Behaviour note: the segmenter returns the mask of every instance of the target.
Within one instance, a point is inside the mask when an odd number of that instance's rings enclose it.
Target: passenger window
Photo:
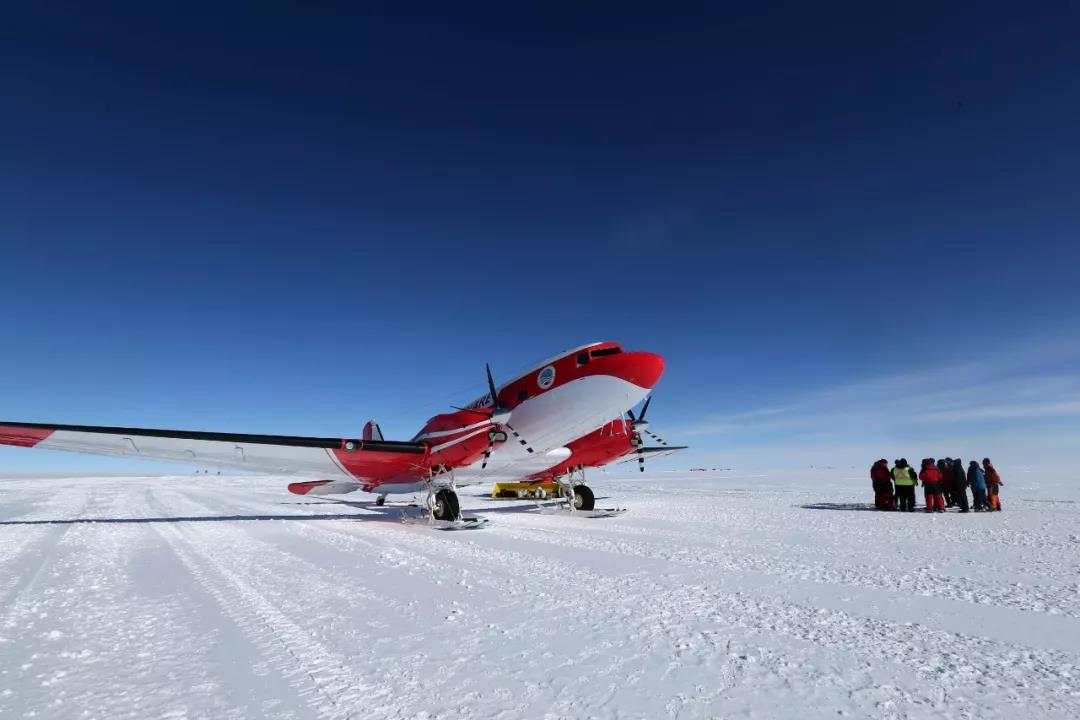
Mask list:
[[[518,397],[518,402],[523,402],[528,399],[528,392],[524,389],[519,392]]]
[[[587,352],[580,352],[577,357],[577,362],[579,366],[589,363],[589,356]]]

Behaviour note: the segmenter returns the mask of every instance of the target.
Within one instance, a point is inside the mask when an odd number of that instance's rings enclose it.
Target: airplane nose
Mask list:
[[[650,389],[654,387],[662,375],[665,367],[663,357],[657,354],[648,352],[630,352],[623,354],[624,362],[620,376],[640,387]]]

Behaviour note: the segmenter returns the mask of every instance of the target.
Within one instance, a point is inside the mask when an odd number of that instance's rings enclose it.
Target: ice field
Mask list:
[[[482,531],[444,532],[400,523],[401,507],[374,508],[372,496],[357,494],[334,500],[288,495],[280,477],[0,478],[0,718],[943,718],[1075,718],[1080,716],[1080,493],[1076,483],[1012,474],[1004,467],[1002,514],[895,514],[863,510],[872,497],[866,472],[761,477],[664,473],[621,480],[592,474],[600,505],[626,505],[631,512],[617,518],[589,519],[535,513],[530,503],[488,501],[477,487],[462,490],[463,506],[492,520]]]

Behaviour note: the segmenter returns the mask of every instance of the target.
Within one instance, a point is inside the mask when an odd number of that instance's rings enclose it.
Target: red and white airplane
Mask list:
[[[579,347],[543,362],[516,379],[497,388],[488,369],[489,392],[463,408],[431,418],[410,441],[386,441],[375,422],[367,422],[361,438],[327,438],[11,422],[0,421],[0,444],[99,454],[151,458],[277,474],[289,474],[319,478],[289,484],[289,490],[298,494],[332,495],[361,490],[378,494],[380,504],[388,494],[427,492],[427,504],[436,520],[459,520],[460,512],[455,485],[498,480],[560,482],[578,510],[593,510],[594,494],[584,483],[583,470],[635,453],[642,463],[646,453],[677,450],[664,444],[647,448],[641,440],[647,403],[639,418],[630,409],[647,397],[663,373],[664,361],[657,353],[624,350],[615,342],[599,342]]]

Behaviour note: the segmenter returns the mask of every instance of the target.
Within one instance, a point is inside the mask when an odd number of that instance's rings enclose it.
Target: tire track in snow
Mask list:
[[[363,663],[363,658],[350,658],[317,641],[245,577],[237,564],[222,556],[230,541],[242,540],[240,533],[215,533],[208,538],[204,527],[195,533],[175,525],[154,525],[202,588],[215,599],[222,609],[266,656],[268,664],[276,668],[297,687],[299,697],[307,701],[319,716],[327,719],[397,717],[397,706],[388,688],[355,671],[354,664]],[[171,511],[154,497],[150,502],[166,517]],[[265,582],[279,582],[282,578],[278,573],[265,577]]]
[[[440,710],[454,717],[468,718],[490,713],[494,716],[531,717],[542,715],[557,698],[556,686],[568,680],[554,680],[536,672],[538,662],[548,662],[562,655],[552,645],[569,643],[573,648],[568,667],[592,661],[603,654],[602,648],[576,649],[577,637],[587,633],[590,619],[574,612],[579,606],[602,602],[615,581],[608,577],[601,578],[567,563],[537,564],[531,554],[503,551],[493,558],[490,551],[460,536],[386,522],[334,521],[275,523],[304,542],[313,542],[358,557],[381,555],[389,542],[394,557],[407,559],[406,568],[443,584],[439,594],[458,596],[460,585],[449,581],[464,576],[468,595],[460,600],[441,601],[450,607],[448,616],[423,630],[432,646],[455,648],[450,668],[443,665],[450,659],[429,658],[425,683],[415,689],[401,688],[402,696],[416,697],[423,692],[434,698],[455,698]],[[491,687],[492,678],[449,672],[451,668],[491,667],[492,656],[504,658],[496,662],[503,687]],[[560,617],[546,651],[544,642],[537,643],[536,618]],[[627,673],[609,668],[604,671],[613,678],[605,694],[610,698],[617,694]],[[513,621],[495,625],[489,615],[506,610],[509,604]],[[520,653],[515,649],[523,643],[539,644],[538,652]],[[250,507],[250,501],[229,501],[230,508],[248,505],[253,512],[265,511],[265,507]],[[523,572],[507,574],[505,564],[512,558]],[[618,612],[632,614],[635,608],[625,607]],[[565,591],[568,583],[577,588],[572,594]]]
[[[87,716],[183,717],[191,712],[225,718],[237,715],[212,689],[217,687],[200,660],[204,638],[185,632],[172,598],[156,598],[154,603],[138,602],[134,557],[145,550],[147,529],[137,525],[63,525],[67,530],[55,547],[48,572],[12,604],[5,626],[16,641],[8,654],[12,664],[4,669],[8,688],[0,702],[0,715],[22,711],[28,716],[66,718],[81,713]],[[96,512],[109,513],[116,495],[96,492]],[[190,686],[154,682],[155,678],[179,671],[185,675]],[[108,667],[108,683],[94,675]],[[199,688],[205,692],[190,696],[189,688]]]
[[[290,522],[278,524],[282,531],[311,542],[342,551],[351,557],[371,557],[397,568],[407,568],[410,573],[422,574],[446,592],[451,592],[458,581],[469,590],[481,589],[487,592],[520,594],[523,586],[528,586],[546,602],[561,603],[565,596],[554,592],[549,583],[530,574],[517,578],[508,578],[496,569],[483,548],[460,534],[449,534],[427,528],[382,521],[365,521],[361,515],[357,520],[321,521],[314,523]],[[265,505],[255,504],[247,497],[233,497],[226,500],[231,511],[265,512]],[[530,563],[533,556],[526,553],[517,553],[513,557],[523,565]],[[211,507],[187,494],[189,501],[208,511],[214,511]],[[590,581],[595,577],[574,569],[582,581]],[[469,577],[462,579],[461,567],[470,567]]]
[[[381,557],[393,557],[395,565],[408,567],[410,572],[423,574],[446,592],[452,592],[457,580],[469,590],[505,597],[535,597],[534,604],[549,608],[571,607],[575,601],[560,590],[542,570],[548,569],[537,564],[534,555],[502,548],[496,558],[485,547],[471,540],[423,527],[413,527],[392,523],[343,520],[339,522],[301,523],[287,523],[286,531],[303,539],[353,555],[364,553],[376,553]],[[568,580],[590,587],[597,587],[600,576],[568,563],[557,565],[566,577],[560,578],[560,583]],[[502,571],[508,561],[524,569],[532,566],[532,571],[510,576]]]
[[[71,493],[54,493],[48,495],[45,503],[9,520],[16,522],[44,520],[60,520],[60,525],[2,525],[2,533],[5,539],[0,565],[0,606],[10,609],[3,619],[6,625],[19,597],[31,591],[55,557],[56,549],[74,525],[61,522],[68,519],[84,517],[90,509],[100,504],[100,499],[94,492],[94,485],[80,485],[82,495]],[[19,572],[16,567],[20,565],[34,567],[32,571]]]
[[[355,535],[334,533],[332,526],[346,527],[350,520],[335,521],[320,519],[305,523],[306,514],[297,514],[289,521],[274,521],[262,526],[272,528],[272,533],[263,533],[263,540],[254,540],[248,532],[245,539],[252,551],[237,559],[253,581],[272,576],[281,557],[288,556],[287,564],[304,576],[307,589],[314,582],[324,589],[324,596],[334,598],[354,611],[369,611],[375,607],[381,616],[394,613],[407,622],[415,615],[419,603],[414,596],[398,597],[388,590],[376,591],[366,584],[358,585],[354,576],[336,570],[337,562],[327,562],[328,556],[312,551],[316,547],[333,549],[338,558],[353,563],[373,564],[374,568],[364,570],[365,578],[385,572],[400,572],[411,578],[421,576],[431,584],[424,589],[453,592],[460,575],[451,565],[434,566],[419,563],[416,555],[404,551],[395,544],[382,543],[376,538],[363,538]],[[168,499],[210,513],[220,513],[223,507],[238,514],[249,512],[257,516],[265,513],[266,505],[253,505],[249,500],[216,496],[209,502],[189,491],[182,491]],[[278,533],[303,541],[282,543]],[[405,529],[390,523],[397,530]]]
[[[511,649],[523,642],[534,641],[537,630],[533,619],[569,612],[583,601],[584,593],[562,593],[546,573],[524,573],[508,577],[492,564],[489,552],[459,537],[452,539],[444,532],[383,522],[321,520],[315,523],[295,522],[274,523],[301,541],[339,550],[350,557],[392,557],[394,566],[403,568],[408,574],[421,574],[440,587],[436,603],[447,608],[422,629],[416,639],[424,641],[426,669],[420,676],[423,681],[402,687],[399,664],[404,660],[411,671],[409,656],[394,658],[395,647],[386,648],[391,656],[379,659],[394,671],[396,689],[405,697],[453,698],[433,707],[433,712],[466,718],[487,714],[495,702],[503,702],[505,717],[532,717],[552,702],[545,698],[553,683],[537,680],[533,654],[517,656]],[[448,660],[430,656],[430,647],[455,647],[451,666],[470,667],[484,662],[504,648],[511,654],[499,666],[513,690],[491,686],[491,679],[449,673]],[[508,602],[516,605],[516,620],[508,626],[493,624],[488,614],[504,609]],[[232,510],[245,507],[254,513],[265,512],[265,506],[252,506],[250,499],[236,500],[226,502]],[[592,576],[568,565],[563,570],[571,571],[583,587],[593,587]],[[532,564],[530,555],[516,555],[522,565]],[[596,655],[599,651],[588,648],[580,657]],[[557,655],[550,651],[539,653],[550,658]],[[618,684],[612,684],[611,695],[617,691]]]

